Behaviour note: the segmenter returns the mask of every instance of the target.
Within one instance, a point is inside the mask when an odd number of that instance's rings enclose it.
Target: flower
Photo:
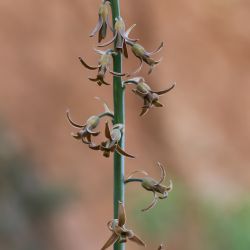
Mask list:
[[[91,138],[91,136],[97,136],[101,133],[99,131],[97,132],[93,131],[99,124],[101,118],[107,116],[114,118],[114,115],[112,111],[110,111],[110,110],[105,102],[104,103],[104,107],[105,111],[104,112],[99,114],[100,115],[94,115],[88,118],[85,124],[81,125],[76,123],[70,118],[70,113],[68,109],[66,112],[66,113],[68,120],[71,125],[80,129],[76,134],[72,133],[72,136],[76,139],[80,140],[81,139],[83,143],[87,144],[91,144],[92,143]],[[101,100],[99,99],[101,98],[97,97],[95,98]]]
[[[141,182],[142,187],[147,190],[153,192],[154,197],[152,201],[149,206],[143,209],[142,210],[142,211],[146,211],[154,207],[159,200],[160,199],[165,199],[168,197],[168,193],[172,190],[173,186],[171,179],[170,182],[169,186],[162,185],[161,183],[165,180],[166,176],[166,171],[159,161],[157,165],[160,167],[161,171],[161,177],[159,181],[156,180],[151,177],[149,177],[147,172],[143,171],[137,170],[130,174],[130,176],[125,180],[125,184],[131,182]],[[141,179],[139,178],[131,178],[135,173],[139,173],[137,172],[142,173],[147,176]]]
[[[99,8],[98,15],[98,22],[96,26],[93,30],[90,35],[90,37],[93,37],[98,31],[98,42],[100,43],[102,39],[103,39],[106,37],[107,31],[107,26],[109,26],[112,31],[112,29],[110,26],[108,18],[109,13],[109,9],[108,6],[110,3],[109,1],[105,0],[103,0]]]
[[[168,92],[175,87],[175,83],[172,84],[172,86],[165,90],[159,91],[152,91],[149,85],[145,82],[144,78],[140,77],[136,77],[125,81],[123,81],[123,86],[127,84],[134,84],[136,85],[136,89],[133,89],[132,91],[144,99],[144,104],[141,111],[140,116],[142,116],[147,113],[150,108],[153,107],[163,107],[164,105],[159,102],[159,97],[164,94]]]
[[[103,142],[99,145],[90,144],[89,147],[94,150],[98,150],[103,151],[103,156],[108,157],[110,156],[110,152],[114,152],[115,151],[120,154],[131,158],[135,158],[135,157],[127,153],[120,147],[119,142],[122,136],[122,131],[124,127],[124,125],[122,124],[115,124],[110,132],[108,122],[106,122],[105,131],[105,135],[108,140],[107,140]]]
[[[131,44],[131,49],[133,53],[140,61],[140,65],[138,69],[131,74],[132,75],[136,74],[137,73],[141,70],[143,62],[143,61],[150,66],[150,68],[148,72],[148,74],[150,74],[155,66],[159,63],[161,62],[161,58],[160,60],[155,60],[151,58],[151,56],[157,53],[161,50],[163,46],[163,41],[158,48],[155,51],[151,52],[147,52],[139,43],[135,43]]]
[[[146,246],[144,242],[137,236],[136,236],[132,230],[130,230],[126,229],[125,225],[126,221],[126,216],[124,207],[123,203],[119,201],[118,214],[118,219],[114,219],[108,222],[107,225],[109,229],[112,233],[111,237],[108,240],[101,249],[101,250],[105,250],[106,249],[113,244],[118,241],[119,243],[123,243],[127,242],[127,239],[132,241],[140,245],[145,247]]]
[[[80,61],[83,66],[91,70],[95,70],[98,69],[98,73],[96,78],[89,78],[89,80],[96,82],[100,86],[103,84],[107,85],[111,85],[105,81],[104,78],[107,71],[116,76],[125,76],[126,74],[114,72],[110,70],[110,65],[112,61],[112,55],[116,54],[117,53],[110,49],[109,50],[103,51],[99,50],[95,50],[97,53],[101,55],[97,66],[89,66],[80,56],[79,59]]]
[[[122,18],[123,17],[120,17],[115,19],[115,33],[112,39],[109,41],[103,44],[98,45],[98,47],[103,47],[107,46],[113,42],[116,38],[115,46],[114,46],[117,50],[122,52],[127,59],[128,57],[128,55],[126,43],[130,44],[131,45],[137,41],[139,40],[137,39],[132,39],[128,37],[129,34],[135,26],[137,24],[133,24],[126,32],[125,29],[125,24]]]

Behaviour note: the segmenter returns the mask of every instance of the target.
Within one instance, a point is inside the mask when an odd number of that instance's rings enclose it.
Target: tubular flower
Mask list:
[[[87,78],[90,80],[96,82],[100,86],[103,84],[107,85],[111,85],[105,81],[104,78],[107,71],[116,76],[125,76],[126,74],[114,72],[111,70],[110,69],[110,65],[112,61],[112,55],[116,54],[117,53],[110,49],[109,50],[103,51],[99,50],[95,50],[97,53],[101,55],[97,66],[89,66],[80,56],[79,59],[80,61],[83,66],[87,68],[87,69],[94,70],[98,69],[98,73],[96,78]]]
[[[127,239],[132,241],[140,245],[145,247],[146,246],[144,242],[137,236],[136,236],[132,230],[130,230],[126,229],[125,225],[126,221],[126,216],[124,206],[121,201],[120,203],[119,201],[118,215],[118,219],[114,219],[108,222],[107,225],[109,229],[112,233],[111,237],[108,240],[101,249],[101,250],[105,250],[106,249],[113,244],[118,241],[119,243],[123,243],[127,242]]]
[[[140,77],[136,77],[125,81],[123,81],[123,85],[130,84],[134,84],[136,85],[136,89],[131,90],[137,95],[138,95],[144,99],[144,104],[141,111],[140,116],[142,116],[147,113],[150,108],[153,107],[163,107],[164,105],[159,102],[159,97],[164,94],[168,92],[175,87],[175,82],[172,86],[165,90],[159,91],[152,91],[148,84],[145,82],[144,78]]]
[[[142,187],[147,190],[153,192],[154,197],[152,201],[149,206],[143,209],[142,210],[142,211],[146,211],[154,207],[160,199],[165,199],[168,197],[168,193],[172,190],[173,186],[171,179],[170,182],[169,186],[162,185],[161,183],[165,180],[166,176],[166,172],[163,166],[158,161],[158,166],[160,167],[161,171],[161,177],[159,181],[156,180],[148,176],[148,175],[149,174],[144,171],[135,171],[125,180],[125,184],[131,182],[141,182]],[[137,172],[142,173],[147,176],[141,179],[137,178],[131,178],[135,173],[139,173]]]
[[[100,47],[104,47],[110,44],[116,39],[115,46],[115,48],[123,53],[126,58],[128,58],[128,55],[126,43],[130,44],[131,45],[135,43],[139,39],[132,39],[128,37],[129,34],[135,26],[135,24],[133,24],[126,32],[125,28],[125,24],[122,18],[120,17],[115,19],[115,32],[113,38],[109,41],[103,44],[97,46]]]
[[[106,37],[107,31],[107,26],[109,26],[110,28],[108,17],[109,13],[109,9],[108,4],[109,6],[110,2],[106,0],[103,0],[99,8],[98,15],[98,22],[96,26],[93,30],[90,35],[90,37],[93,37],[98,31],[98,42],[100,43],[102,39],[103,39]]]
[[[114,152],[115,151],[122,155],[133,158],[135,158],[135,157],[127,153],[120,147],[119,142],[122,136],[122,131],[124,127],[124,125],[122,124],[115,124],[111,131],[109,128],[108,122],[106,122],[105,131],[105,135],[107,139],[107,140],[103,142],[99,145],[90,144],[89,147],[94,150],[98,150],[103,151],[103,156],[108,157],[110,156],[110,152]]]
[[[137,73],[142,69],[143,61],[150,66],[150,68],[148,72],[148,74],[150,74],[155,66],[159,63],[161,62],[161,58],[160,60],[155,60],[151,58],[151,56],[157,53],[161,50],[163,46],[163,41],[158,48],[155,51],[151,52],[147,52],[140,44],[136,43],[131,44],[131,48],[134,55],[138,58],[139,58],[140,62],[139,68],[130,75],[133,75]]]
[[[101,133],[99,131],[97,132],[93,131],[99,124],[101,118],[107,116],[114,118],[114,115],[112,111],[110,111],[110,110],[105,102],[104,103],[104,107],[105,111],[104,112],[99,114],[100,115],[94,115],[88,118],[85,124],[81,125],[76,123],[71,119],[69,110],[66,111],[66,113],[68,120],[71,125],[80,129],[76,134],[72,133],[72,135],[75,139],[80,140],[82,140],[83,143],[88,144],[92,144],[91,137],[92,136],[97,136]],[[96,98],[99,99],[101,98]]]

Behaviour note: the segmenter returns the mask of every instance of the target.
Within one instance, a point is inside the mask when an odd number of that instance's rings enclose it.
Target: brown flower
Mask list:
[[[144,99],[144,104],[141,111],[140,116],[142,116],[147,113],[150,108],[153,107],[163,107],[164,105],[159,102],[159,97],[164,94],[168,92],[175,87],[175,82],[172,86],[165,90],[159,91],[152,91],[148,84],[145,82],[144,78],[140,77],[136,77],[125,81],[123,81],[123,85],[130,84],[134,84],[136,85],[136,89],[133,89],[132,91]]]
[[[105,250],[106,249],[113,244],[118,241],[119,243],[123,243],[127,242],[127,239],[132,241],[140,245],[145,247],[146,246],[144,242],[137,236],[136,236],[132,230],[130,230],[126,229],[125,225],[126,221],[126,216],[124,206],[122,202],[119,202],[118,215],[118,219],[114,219],[108,222],[107,225],[109,229],[112,233],[111,237],[108,240],[101,249],[101,250]]]
[[[125,184],[131,182],[141,182],[142,187],[147,190],[153,192],[154,197],[152,201],[149,206],[143,209],[142,210],[142,211],[146,211],[154,207],[159,200],[160,199],[165,199],[168,197],[168,193],[172,190],[173,186],[171,179],[170,182],[169,186],[162,185],[161,183],[165,180],[166,176],[166,172],[163,166],[158,161],[158,166],[160,167],[161,171],[161,177],[159,181],[156,180],[151,177],[149,177],[147,172],[138,170],[134,171],[125,181]],[[136,173],[142,173],[147,176],[146,177],[139,179],[141,178],[130,178]]]
[[[81,125],[74,122],[70,117],[70,114],[68,109],[66,112],[67,118],[71,125],[80,129],[76,134],[72,133],[72,136],[76,139],[81,139],[83,143],[87,144],[91,144],[92,143],[91,138],[91,136],[96,136],[100,134],[99,130],[98,132],[93,131],[98,125],[102,117],[108,116],[112,118],[114,118],[114,115],[112,111],[110,111],[110,110],[105,102],[104,103],[104,107],[105,111],[102,113],[98,115],[94,115],[88,118],[85,124]],[[97,97],[96,99],[101,99]]]
[[[150,66],[150,68],[148,72],[148,74],[150,74],[155,66],[159,63],[160,63],[161,59],[159,60],[155,60],[151,58],[151,56],[157,53],[161,50],[163,46],[163,41],[158,48],[155,51],[151,52],[147,52],[139,43],[135,43],[131,44],[131,47],[132,51],[137,58],[139,58],[140,62],[140,65],[138,69],[131,74],[132,75],[136,74],[137,73],[141,70],[143,62],[143,61]]]
[[[122,52],[127,59],[128,57],[128,55],[126,43],[130,44],[131,45],[137,41],[139,40],[137,39],[132,39],[128,37],[128,36],[131,31],[135,26],[135,24],[133,24],[126,32],[125,28],[125,24],[122,18],[123,17],[120,17],[115,19],[115,33],[112,39],[104,44],[98,45],[98,47],[103,47],[107,46],[113,42],[116,38],[115,46],[114,47],[118,50]]]
[[[109,13],[109,9],[108,4],[109,6],[110,2],[106,0],[103,0],[99,8],[98,15],[98,22],[96,26],[92,32],[91,31],[90,37],[93,37],[98,31],[98,42],[102,42],[100,41],[105,38],[107,33],[107,26],[109,26],[112,31],[112,29],[110,26],[108,18]]]
[[[99,145],[90,144],[89,147],[94,150],[98,150],[103,151],[103,156],[108,157],[110,156],[110,153],[115,151],[122,155],[133,158],[135,158],[135,157],[127,153],[120,147],[119,142],[122,136],[122,131],[124,127],[124,125],[122,124],[115,124],[111,131],[109,128],[108,122],[106,122],[105,131],[105,135],[108,140],[107,140],[103,142]]]
[[[104,51],[99,50],[95,50],[97,53],[101,55],[97,66],[89,66],[80,56],[79,59],[80,61],[83,66],[91,70],[95,70],[98,69],[98,73],[96,78],[89,78],[89,80],[96,82],[100,86],[103,84],[107,85],[111,85],[105,81],[104,78],[107,71],[116,76],[125,76],[126,74],[114,72],[111,70],[110,69],[110,65],[112,61],[112,55],[117,54],[111,49],[108,50]]]

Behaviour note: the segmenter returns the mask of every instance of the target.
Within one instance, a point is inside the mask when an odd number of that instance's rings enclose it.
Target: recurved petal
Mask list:
[[[163,41],[158,48],[151,52],[146,52],[144,53],[148,56],[154,55],[153,54],[157,53],[162,49],[164,44],[163,45]]]
[[[99,14],[98,21],[98,22],[96,26],[93,30],[90,35],[90,37],[92,37],[99,31],[102,26],[102,19],[100,15]]]
[[[106,22],[104,23],[103,23],[100,30],[99,29],[98,39],[98,43],[99,43],[104,39],[105,39],[107,31],[107,26]]]
[[[92,143],[92,144],[89,145],[89,148],[95,150],[100,150],[100,145],[96,145]]]
[[[68,109],[66,112],[67,118],[70,124],[75,127],[79,128],[83,128],[87,125],[85,124],[81,125],[76,123],[71,119],[70,115],[70,111]]]
[[[82,65],[87,68],[91,70],[95,70],[99,68],[99,66],[90,66],[80,57],[78,57]]]
[[[141,210],[143,212],[147,211],[155,206],[158,201],[158,199],[155,192],[154,193],[154,197],[152,201],[149,206]]]
[[[106,249],[113,244],[118,240],[119,236],[114,233],[111,235],[111,236],[101,249],[101,250],[105,250]]]
[[[127,180],[131,178],[137,173],[141,173],[147,176],[148,176],[148,173],[146,171],[142,170],[136,170],[132,172],[127,178]]]
[[[125,152],[119,145],[120,144],[117,144],[116,149],[117,152],[122,155],[123,155],[127,157],[134,158],[136,157],[132,155]]]
[[[111,140],[112,138],[111,139],[110,129],[108,123],[109,122],[106,122],[105,127],[105,134],[106,138]]]
[[[132,76],[140,72],[142,68],[143,64],[143,60],[142,59],[138,57],[138,58],[140,61],[139,67],[133,72],[132,73],[128,75],[128,77]]]
[[[98,136],[100,133],[100,131],[94,132],[96,131],[93,131],[89,128],[87,127],[86,129],[88,133],[94,136]]]
[[[91,140],[90,135],[89,133],[87,137],[86,135],[87,140],[86,141],[84,137],[83,136],[82,141],[83,143],[88,145],[91,144]]]
[[[127,57],[128,59],[128,54],[126,42],[125,40],[123,43],[123,53],[126,59]]]
[[[132,30],[136,25],[137,24],[134,24],[128,28],[124,35],[125,37],[129,37],[128,36]]]
[[[126,215],[124,206],[122,202],[120,201],[118,201],[118,226],[123,227],[126,222]]]
[[[154,101],[153,104],[155,107],[163,107],[164,105],[157,101]]]
[[[164,180],[166,176],[166,172],[165,169],[160,162],[157,162],[157,164],[159,167],[161,171],[161,177],[159,181],[156,185],[157,185],[161,184]]]
[[[155,93],[159,95],[162,95],[168,92],[174,88],[176,84],[174,82],[170,87],[165,90],[159,91],[153,91],[151,92]]]
[[[131,237],[127,237],[130,238],[128,239],[138,244],[139,245],[144,246],[145,248],[146,245],[143,240],[142,240],[137,236],[135,234]]]
[[[117,36],[117,32],[116,32],[112,39],[105,43],[97,45],[99,47],[104,47],[109,45],[115,40]]]
[[[173,187],[173,183],[171,179],[169,182],[170,182],[169,187],[168,185],[167,190],[168,192],[172,191]]]
[[[142,110],[140,114],[140,116],[143,116],[148,112],[149,108],[150,107],[144,106],[143,105]]]

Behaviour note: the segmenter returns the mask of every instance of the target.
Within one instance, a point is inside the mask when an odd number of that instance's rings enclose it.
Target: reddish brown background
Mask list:
[[[145,117],[139,118],[141,101],[128,89],[126,96],[126,150],[137,155],[137,160],[126,159],[126,173],[142,167],[156,176],[155,162],[159,160],[167,166],[169,176],[178,184],[183,185],[196,197],[208,199],[215,203],[234,202],[249,191],[250,185],[250,133],[249,93],[250,89],[250,28],[249,24],[250,8],[250,1],[242,0],[218,1],[212,0],[158,1],[139,0],[135,1],[121,1],[122,15],[128,27],[134,23],[138,24],[130,36],[138,38],[150,52],[164,40],[163,61],[147,78],[155,90],[162,89],[173,81],[177,83],[175,90],[161,98],[166,108],[153,110]],[[0,69],[0,118],[7,128],[7,132],[16,145],[23,151],[28,152],[38,164],[40,174],[53,181],[66,183],[82,193],[81,198],[70,205],[54,218],[52,231],[58,242],[58,249],[62,250],[99,249],[109,234],[104,224],[112,217],[112,158],[106,159],[71,138],[70,133],[73,129],[67,124],[64,111],[69,107],[75,120],[83,121],[92,114],[102,111],[102,105],[92,97],[100,96],[112,106],[112,88],[108,86],[100,87],[88,81],[87,77],[94,75],[79,64],[77,57],[81,54],[90,64],[94,65],[98,57],[92,50],[96,43],[96,39],[90,39],[88,35],[96,23],[99,1],[76,0],[72,1],[63,0],[59,1],[0,0],[0,52],[1,56]],[[181,236],[172,239],[170,249],[194,249],[192,236],[180,231]],[[139,209],[136,202],[138,193],[145,195],[145,203],[151,199],[138,189],[129,188],[127,196],[129,211]],[[136,67],[138,63],[130,52],[129,64],[124,62],[128,71]],[[132,214],[128,221],[140,232],[140,226],[134,224]],[[148,239],[151,249],[156,249],[155,241]],[[130,243],[130,249],[138,249]],[[163,240],[170,240],[167,235]],[[145,66],[142,74],[146,73]],[[184,240],[181,244],[179,237]]]

